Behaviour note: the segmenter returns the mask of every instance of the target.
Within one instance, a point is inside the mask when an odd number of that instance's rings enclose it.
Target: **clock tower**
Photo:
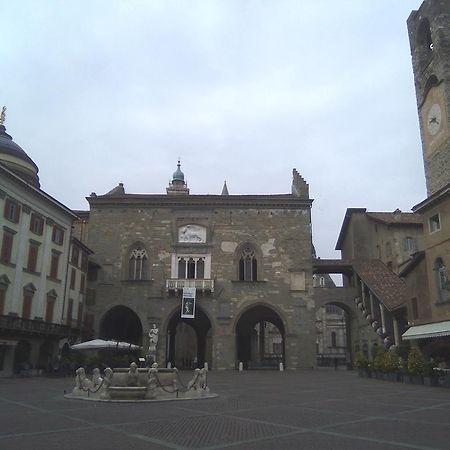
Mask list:
[[[410,43],[421,135],[428,197],[450,183],[450,37],[450,0],[425,0],[417,11],[413,11],[407,21]]]

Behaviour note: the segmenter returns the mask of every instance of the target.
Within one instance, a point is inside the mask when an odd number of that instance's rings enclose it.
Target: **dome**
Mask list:
[[[177,169],[173,174],[173,181],[180,181],[184,182],[184,174],[181,170],[180,168],[181,166],[180,161],[178,161],[177,168]]]
[[[36,187],[39,187],[38,167],[22,148],[13,141],[11,136],[6,133],[6,128],[1,123],[0,128],[0,163],[1,163],[18,176]]]

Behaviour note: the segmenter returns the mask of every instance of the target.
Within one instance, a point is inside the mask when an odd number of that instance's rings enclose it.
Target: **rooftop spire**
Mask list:
[[[226,180],[224,180],[224,183],[221,195],[229,195],[228,189],[227,187]]]

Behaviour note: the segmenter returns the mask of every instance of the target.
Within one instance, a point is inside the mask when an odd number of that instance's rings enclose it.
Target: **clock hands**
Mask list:
[[[429,119],[429,124],[436,123],[434,124],[439,125],[439,123],[437,119],[437,117],[433,117]]]

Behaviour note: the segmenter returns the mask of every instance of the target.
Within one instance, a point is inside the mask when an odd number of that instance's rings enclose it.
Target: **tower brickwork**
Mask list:
[[[450,42],[450,2],[446,0],[425,0],[417,11],[413,11],[407,21],[410,43],[422,143],[425,173],[428,197],[432,195],[450,182]]]

